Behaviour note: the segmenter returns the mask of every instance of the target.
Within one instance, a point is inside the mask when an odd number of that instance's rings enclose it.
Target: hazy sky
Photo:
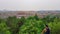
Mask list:
[[[11,10],[51,10],[51,9],[55,10],[59,10],[60,8],[60,0],[0,0],[0,9],[4,9]]]

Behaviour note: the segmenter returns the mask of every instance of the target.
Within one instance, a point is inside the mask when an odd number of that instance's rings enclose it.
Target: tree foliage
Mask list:
[[[45,28],[45,24],[48,24],[51,31],[51,34],[60,34],[60,18],[58,18],[58,17],[53,15],[49,15],[43,18],[39,18],[36,14],[35,16],[30,16],[27,18],[26,19],[23,15],[21,18],[16,18],[16,16],[5,18],[7,19],[0,19],[0,34],[41,34],[42,30]]]

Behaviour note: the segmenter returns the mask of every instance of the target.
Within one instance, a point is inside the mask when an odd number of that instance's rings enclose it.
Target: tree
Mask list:
[[[8,29],[13,33],[11,34],[16,34],[16,30],[15,32],[16,28],[17,30],[18,24],[19,19],[15,18],[17,17],[15,16],[11,17],[8,17],[6,22],[7,26],[11,29]]]
[[[5,21],[1,21],[0,26],[0,34],[11,34],[11,32],[10,32],[8,27],[7,26]]]
[[[21,26],[20,29],[19,34],[40,34],[44,27],[44,25],[41,20],[40,22],[39,20],[37,21],[36,19],[32,20],[28,20],[24,23],[25,24]]]
[[[39,18],[37,14],[35,14],[34,19],[39,20]]]

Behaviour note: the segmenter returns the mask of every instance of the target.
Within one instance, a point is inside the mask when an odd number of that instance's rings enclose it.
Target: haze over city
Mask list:
[[[0,0],[0,10],[6,9],[7,10],[21,10],[25,11],[34,10],[34,11],[41,10],[60,10],[60,0]]]

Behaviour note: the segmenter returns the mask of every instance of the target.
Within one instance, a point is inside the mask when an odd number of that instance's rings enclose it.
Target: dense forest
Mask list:
[[[27,18],[23,17],[23,16],[20,18],[16,18],[15,16],[6,18],[7,19],[1,19],[0,17],[0,34],[41,34],[42,30],[45,28],[45,24],[47,24],[49,27],[51,32],[49,33],[52,34],[60,34],[60,17],[55,16],[53,15],[54,16],[50,15],[46,16],[43,18],[41,18],[36,15],[34,16],[30,16]]]

